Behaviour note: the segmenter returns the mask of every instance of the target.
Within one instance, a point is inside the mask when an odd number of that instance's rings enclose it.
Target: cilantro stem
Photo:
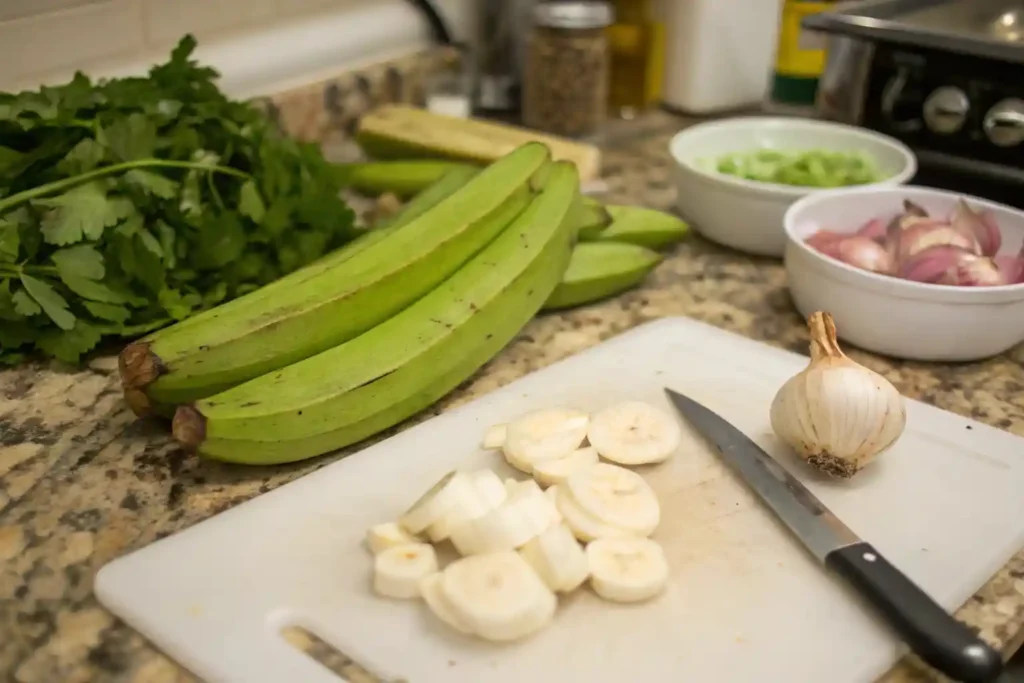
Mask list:
[[[44,184],[9,196],[0,200],[0,215],[25,202],[51,194],[64,191],[90,180],[139,168],[175,168],[206,171],[228,175],[244,179],[250,179],[250,174],[229,167],[193,162],[155,159],[140,159],[98,168],[75,176]]]
[[[6,265],[0,265],[0,276],[17,277],[23,273],[27,273],[31,275],[58,275],[59,271],[56,267],[48,266],[7,265]]]
[[[225,206],[223,201],[215,185],[212,174],[207,174],[207,184],[213,198],[219,209],[224,210]]]

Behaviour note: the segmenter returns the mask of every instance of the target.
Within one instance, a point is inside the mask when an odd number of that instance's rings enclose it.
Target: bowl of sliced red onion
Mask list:
[[[784,218],[787,239],[785,262],[790,291],[797,309],[805,316],[820,309],[831,312],[844,340],[871,351],[901,358],[934,361],[970,361],[997,355],[1024,341],[1024,212],[984,199],[931,188],[911,186],[873,187],[812,194],[791,205]]]

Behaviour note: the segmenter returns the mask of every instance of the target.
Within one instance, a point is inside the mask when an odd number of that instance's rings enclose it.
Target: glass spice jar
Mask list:
[[[528,43],[523,83],[523,123],[529,127],[553,134],[571,137],[584,137],[595,134],[605,120],[608,106],[609,52],[605,29],[613,22],[613,10],[607,2],[561,2],[538,3],[533,12],[533,30]]]

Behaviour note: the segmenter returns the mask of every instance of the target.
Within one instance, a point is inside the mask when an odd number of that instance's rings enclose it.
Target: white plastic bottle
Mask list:
[[[663,102],[669,108],[687,113],[704,114],[761,104],[770,82],[782,4],[780,0],[660,0],[658,9],[666,30]]]

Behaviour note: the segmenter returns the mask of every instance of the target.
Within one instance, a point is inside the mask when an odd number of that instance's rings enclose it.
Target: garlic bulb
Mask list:
[[[807,368],[787,381],[776,394],[770,412],[772,428],[779,438],[794,449],[810,465],[828,474],[842,478],[851,477],[899,438],[907,424],[904,400],[895,387],[882,376],[848,358],[838,346],[833,319],[829,313],[817,312],[809,317],[811,361]]]

